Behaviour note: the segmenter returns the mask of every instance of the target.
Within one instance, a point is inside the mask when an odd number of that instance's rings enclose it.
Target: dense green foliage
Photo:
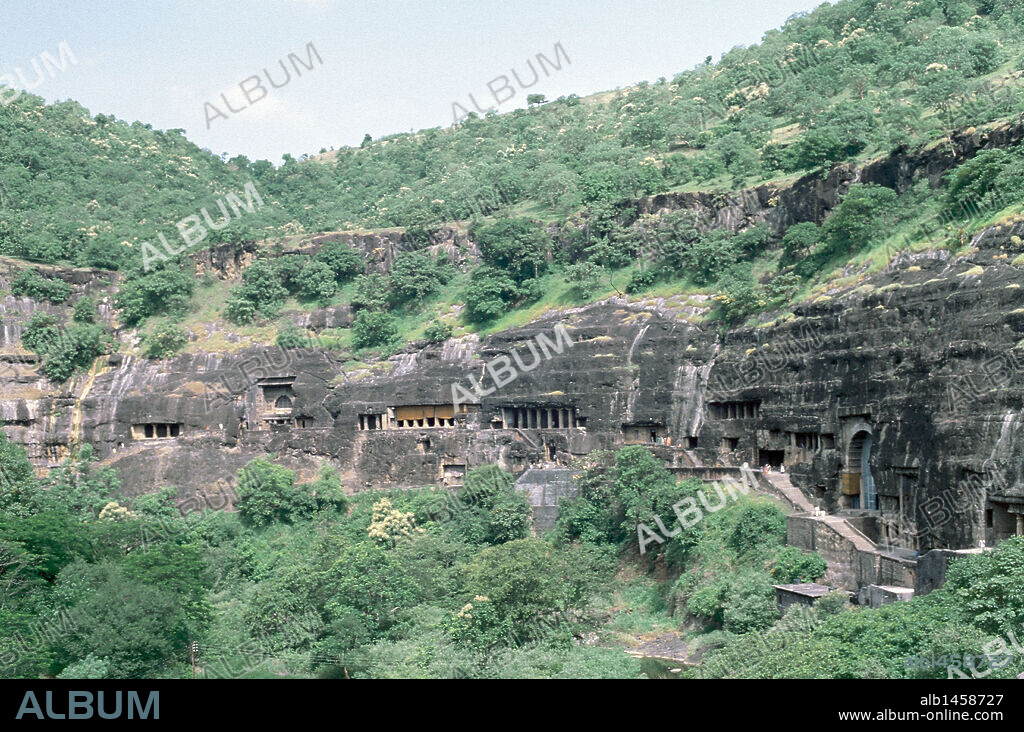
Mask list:
[[[14,296],[26,296],[40,301],[45,300],[55,304],[62,304],[70,297],[72,290],[71,286],[59,278],[48,278],[41,275],[35,269],[25,269],[11,281],[11,291]]]
[[[97,357],[109,351],[112,346],[111,335],[103,327],[90,323],[73,323],[69,325],[61,325],[56,316],[43,312],[35,312],[22,332],[22,342],[25,348],[42,356],[42,369],[48,378],[56,382],[65,381],[77,371],[88,368]]]
[[[252,460],[238,475],[239,511],[177,514],[174,487],[126,500],[113,470],[97,469],[88,445],[44,481],[37,480],[23,450],[0,436],[0,632],[0,669],[4,676],[79,678],[188,677],[189,643],[199,642],[198,674],[207,677],[309,676],[367,678],[426,677],[638,677],[639,664],[620,647],[621,635],[662,617],[670,628],[689,618],[694,642],[709,649],[697,673],[709,677],[946,677],[946,668],[912,669],[905,660],[914,655],[1014,654],[1004,670],[976,669],[984,676],[1011,677],[1024,666],[1012,647],[1023,619],[1024,541],[1011,538],[991,551],[954,561],[944,587],[927,596],[875,610],[850,608],[843,593],[828,594],[812,608],[796,606],[779,618],[772,583],[816,580],[825,569],[821,557],[785,546],[780,510],[763,498],[740,494],[704,516],[637,565],[635,522],[663,514],[667,531],[675,525],[670,502],[711,488],[672,480],[642,446],[594,456],[579,472],[582,494],[566,505],[551,541],[529,538],[527,502],[513,490],[511,476],[493,465],[474,468],[459,491],[429,489],[344,495],[337,474],[326,466],[312,483],[299,484],[293,472],[269,459]],[[660,581],[614,579],[617,568],[649,567]],[[629,608],[607,606],[612,592],[625,592]],[[597,633],[598,645],[581,644],[578,639]]]
[[[866,0],[845,0],[790,18],[781,30],[767,31],[759,45],[739,47],[675,76],[582,100],[574,96],[479,120],[475,115],[453,128],[392,135],[307,160],[286,155],[280,167],[239,156],[226,161],[189,143],[181,130],[162,131],[88,112],[72,101],[49,105],[26,93],[0,111],[0,178],[5,182],[0,221],[0,252],[32,260],[120,268],[127,276],[117,302],[129,326],[155,313],[182,314],[191,293],[190,273],[180,277],[174,258],[147,274],[141,266],[142,243],[179,239],[173,224],[253,182],[266,205],[242,214],[221,231],[210,230],[204,244],[364,227],[401,226],[417,242],[445,221],[474,219],[471,229],[487,270],[473,272],[465,296],[467,323],[483,323],[540,295],[533,281],[547,269],[564,266],[577,301],[597,295],[596,267],[613,268],[640,261],[629,290],[640,291],[661,278],[682,278],[721,293],[724,317],[733,321],[786,300],[766,291],[768,281],[729,269],[735,261],[753,260],[778,242],[744,243],[719,232],[700,236],[677,227],[650,248],[629,199],[669,190],[734,188],[783,175],[821,170],[837,162],[887,153],[898,147],[932,143],[954,129],[1017,118],[1024,107],[1018,83],[1004,83],[1019,64],[1024,13],[1012,0],[929,0],[885,6]],[[359,253],[330,240],[314,258],[291,254],[256,268],[226,309],[237,323],[274,315],[287,295],[324,304],[365,267]],[[798,273],[806,279],[833,260],[866,248],[886,225],[858,228],[861,214],[885,209],[884,193],[865,188],[821,240],[790,237],[781,264],[785,267],[814,252]],[[992,204],[992,189],[1014,189],[1016,153],[988,150],[949,183],[951,206]],[[450,275],[413,252],[398,258],[378,306],[412,306],[446,283]],[[35,280],[18,284],[44,298],[48,287]],[[537,212],[544,226],[521,216],[524,209]]]

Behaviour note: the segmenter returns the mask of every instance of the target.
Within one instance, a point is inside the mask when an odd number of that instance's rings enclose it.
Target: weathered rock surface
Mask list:
[[[347,370],[330,350],[255,348],[232,354],[190,354],[160,362],[115,354],[63,386],[47,382],[18,345],[18,324],[43,305],[13,298],[5,299],[0,408],[10,438],[24,444],[41,471],[56,465],[74,444],[91,443],[105,463],[119,468],[125,488],[136,494],[176,485],[184,507],[229,502],[235,474],[249,459],[269,454],[310,479],[323,461],[336,465],[350,491],[396,486],[457,485],[468,468],[496,462],[518,475],[532,467],[568,465],[574,457],[635,441],[647,442],[674,469],[785,463],[791,482],[814,504],[833,512],[860,509],[879,517],[873,542],[914,549],[967,548],[1020,532],[1024,498],[1024,373],[1024,268],[1011,264],[1022,251],[1018,230],[1003,226],[976,236],[971,255],[953,260],[946,251],[899,254],[888,268],[799,305],[773,322],[724,332],[668,301],[651,304],[620,298],[552,314],[521,328],[433,345],[415,344],[385,361]],[[911,163],[886,160],[869,169],[802,185],[821,188],[772,201],[758,193],[730,204],[688,196],[655,198],[649,210],[694,205],[719,212],[738,207],[741,221],[768,220],[782,229],[793,221],[819,218],[850,179],[879,179],[900,188],[918,175],[934,176],[980,146],[1020,137],[1020,127],[955,140],[950,153],[927,152]],[[315,247],[331,236],[346,236],[382,268],[409,243],[400,233],[317,236],[301,246]],[[203,253],[205,270],[235,278],[255,250],[248,245]],[[344,308],[315,312],[303,326],[338,327],[350,316]],[[455,259],[473,251],[455,229],[434,239]],[[74,288],[104,292],[108,284],[86,275]],[[455,397],[479,388],[479,399],[460,408]],[[572,346],[558,339],[557,326],[563,326]]]

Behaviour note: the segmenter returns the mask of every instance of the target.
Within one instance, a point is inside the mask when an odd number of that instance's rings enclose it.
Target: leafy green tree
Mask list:
[[[290,522],[307,518],[315,508],[315,501],[310,493],[295,484],[295,475],[293,471],[275,464],[264,458],[256,458],[245,465],[238,473],[238,496],[237,507],[242,520],[247,524],[258,527],[278,522]]]
[[[779,617],[774,590],[769,579],[763,572],[748,571],[739,574],[733,579],[726,597],[722,614],[724,628],[729,631],[740,634],[767,630]]]
[[[822,228],[830,253],[835,254],[845,254],[860,251],[872,243],[888,236],[896,215],[897,195],[892,189],[875,184],[857,184],[852,186],[832,213],[826,220]]]
[[[145,584],[171,593],[178,599],[178,603],[183,610],[191,632],[197,635],[205,629],[212,617],[208,594],[211,584],[210,572],[201,547],[196,544],[164,542],[130,553],[122,564],[126,576]]]
[[[110,663],[105,659],[100,659],[91,653],[83,659],[75,662],[69,665],[55,677],[59,679],[78,679],[76,680],[88,679],[92,680],[109,678],[110,670]]]
[[[332,240],[324,243],[320,250],[314,256],[314,261],[326,264],[333,272],[337,282],[341,283],[365,272],[365,264],[362,255],[350,245],[341,241]]]
[[[623,132],[623,140],[628,144],[643,148],[652,148],[664,141],[667,136],[667,125],[664,117],[652,112],[639,115],[631,121],[630,126]]]
[[[514,301],[520,295],[520,289],[512,278],[503,271],[489,267],[481,267],[471,272],[470,281],[463,295],[465,306],[465,318],[472,323],[482,323],[493,319],[506,312],[508,304]]]
[[[496,544],[523,538],[528,534],[530,518],[530,506],[524,495],[511,492],[495,501],[490,510],[489,533],[489,543]]]
[[[710,232],[687,248],[683,256],[686,271],[696,284],[703,286],[712,284],[719,279],[726,270],[736,262],[739,257],[739,246],[728,231],[717,229]]]
[[[440,290],[443,285],[448,283],[455,274],[446,258],[433,256],[425,252],[409,252],[396,257],[390,275],[391,286],[389,294],[394,305],[405,305],[411,303],[419,303]]]
[[[345,618],[352,612],[360,613],[369,621],[371,634],[379,634],[398,623],[402,612],[416,603],[419,593],[417,588],[406,575],[400,563],[386,551],[366,541],[346,547],[324,574],[325,608],[330,618],[337,622]]]
[[[35,312],[22,334],[22,344],[28,349],[43,356],[42,367],[44,372],[51,381],[63,382],[77,371],[91,365],[94,359],[112,347],[112,342],[108,332],[96,325],[76,323],[69,326],[58,326],[56,317],[42,312]]]
[[[337,285],[335,273],[328,264],[315,260],[307,263],[302,269],[298,276],[299,292],[303,297],[315,301],[321,305],[326,305],[337,290]]]
[[[756,552],[783,544],[786,536],[785,516],[778,507],[770,503],[756,503],[744,506],[728,539],[728,545],[740,554]]]
[[[178,268],[169,266],[144,273],[130,273],[129,277],[121,284],[115,297],[115,303],[121,311],[125,325],[135,326],[151,315],[162,314],[174,317],[187,314],[195,284],[192,274]]]
[[[187,617],[174,593],[131,579],[116,563],[104,562],[96,564],[75,563],[65,568],[58,579],[56,593],[69,608],[74,624],[55,642],[58,666],[64,668],[93,656],[107,661],[109,677],[125,679],[151,678],[176,667],[182,667],[186,661],[189,636]]]
[[[480,250],[481,256],[485,263],[505,272],[518,284],[542,274],[546,270],[549,239],[534,222],[524,219],[506,218],[494,223],[477,227],[471,230],[471,235]]]
[[[385,307],[388,302],[390,289],[390,279],[380,274],[373,273],[366,275],[357,275],[353,281],[353,293],[351,299],[351,304],[354,309],[379,310]]]
[[[352,326],[353,345],[357,348],[390,347],[396,344],[398,337],[398,331],[394,316],[386,312],[377,312],[366,310],[362,310],[357,313]]]
[[[979,629],[1005,637],[1010,632],[1019,632],[1024,619],[1024,538],[1012,537],[1001,542],[995,550],[954,561],[947,570],[946,583],[943,588],[957,607],[961,608]]]
[[[793,264],[812,252],[822,239],[822,233],[820,227],[812,222],[801,222],[790,227],[782,238],[783,252],[780,262],[782,266]]]
[[[316,501],[319,508],[332,510],[343,516],[347,513],[349,502],[342,485],[340,477],[335,469],[328,464],[324,464],[318,472],[317,477],[310,486],[312,494]]]
[[[592,299],[601,284],[601,268],[590,262],[584,262],[578,264],[570,265],[566,268],[564,276],[565,282],[571,285],[570,291],[577,300],[586,301]]]

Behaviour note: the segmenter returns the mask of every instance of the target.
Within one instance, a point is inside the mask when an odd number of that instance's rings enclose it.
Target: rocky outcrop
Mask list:
[[[874,183],[902,192],[919,180],[926,179],[932,187],[937,187],[946,172],[985,149],[1012,145],[1024,140],[1024,124],[1005,124],[981,131],[972,128],[956,133],[934,145],[918,150],[899,149],[886,156],[860,167],[849,164],[835,165],[825,175],[814,173],[803,176],[790,185],[767,184],[737,192],[696,192],[661,194],[640,199],[636,204],[639,214],[652,214],[683,210],[692,212],[700,230],[722,228],[738,231],[763,222],[775,236],[780,236],[792,225],[802,222],[821,223],[853,183]]]

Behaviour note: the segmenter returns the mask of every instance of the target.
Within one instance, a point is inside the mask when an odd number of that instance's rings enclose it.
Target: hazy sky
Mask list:
[[[141,120],[161,129],[184,128],[190,140],[217,153],[240,154],[279,162],[282,153],[300,154],[360,143],[364,134],[379,135],[452,124],[452,102],[468,107],[471,92],[482,107],[493,101],[487,82],[516,68],[524,84],[534,78],[526,62],[542,52],[554,62],[554,47],[559,41],[572,63],[544,75],[528,92],[517,87],[517,95],[498,108],[503,112],[525,104],[526,93],[541,93],[553,98],[572,93],[583,95],[671,75],[738,45],[757,43],[765,30],[780,26],[790,14],[820,5],[809,0],[562,0],[556,3],[527,0],[380,0],[374,3],[336,0],[223,0],[144,2],[137,0],[90,0],[83,2],[0,0],[0,74],[15,74],[19,67],[30,84],[38,79],[31,62],[45,52],[58,56],[58,44],[65,40],[79,62],[31,90],[49,101],[73,98],[95,114],[102,112],[130,121]],[[267,68],[278,84],[285,78],[279,63],[293,53],[305,60],[310,41],[324,61],[279,89],[270,88],[267,97],[236,113],[228,112],[219,94],[225,93],[235,110],[246,104],[237,85]],[[205,102],[215,104],[228,118],[215,117],[207,129]]]

